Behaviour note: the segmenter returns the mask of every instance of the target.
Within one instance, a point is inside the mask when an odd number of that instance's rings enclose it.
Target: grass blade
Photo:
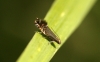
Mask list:
[[[45,19],[48,23],[48,26],[53,29],[60,38],[61,39],[61,43],[60,45],[54,42],[54,45],[50,44],[47,43],[49,43],[47,39],[44,38],[41,34],[37,32],[32,39],[22,54],[17,61],[18,62],[49,62],[50,60],[54,55],[57,51],[63,44],[68,38],[75,30],[80,24],[93,5],[96,1],[97,0],[56,0],[47,14],[45,18]],[[54,46],[55,44],[55,48]]]

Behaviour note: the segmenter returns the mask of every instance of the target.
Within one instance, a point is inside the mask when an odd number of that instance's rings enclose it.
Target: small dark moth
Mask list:
[[[57,42],[59,44],[61,44],[61,42],[59,38],[55,35],[47,25],[47,22],[44,20],[37,18],[36,17],[35,24],[43,34],[50,38],[51,40]]]

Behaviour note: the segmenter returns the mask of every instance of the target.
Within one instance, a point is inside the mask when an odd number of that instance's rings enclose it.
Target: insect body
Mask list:
[[[35,24],[43,34],[50,38],[51,40],[57,42],[59,44],[61,44],[61,42],[59,38],[55,35],[47,25],[47,22],[44,20],[37,18],[36,17]]]

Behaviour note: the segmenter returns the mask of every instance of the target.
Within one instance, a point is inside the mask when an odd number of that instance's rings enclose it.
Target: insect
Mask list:
[[[49,38],[53,41],[58,42],[56,43],[61,44],[61,42],[59,38],[54,34],[48,26],[46,21],[38,18],[36,18],[35,22],[34,22],[37,27],[37,29],[38,27],[40,31]]]

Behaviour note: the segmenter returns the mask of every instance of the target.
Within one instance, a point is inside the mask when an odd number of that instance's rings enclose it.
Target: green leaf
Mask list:
[[[17,61],[18,62],[49,62],[54,55],[58,50],[64,43],[68,38],[75,30],[80,24],[93,5],[96,1],[97,0],[55,0],[55,1],[52,6],[48,13],[47,14],[45,18],[45,19],[48,23],[48,26],[58,35],[61,40],[61,44],[57,44],[55,41],[54,44],[49,44],[50,41],[49,41],[45,38],[38,32],[36,32],[36,33],[33,37],[32,39],[27,46],[24,51],[21,55]]]

